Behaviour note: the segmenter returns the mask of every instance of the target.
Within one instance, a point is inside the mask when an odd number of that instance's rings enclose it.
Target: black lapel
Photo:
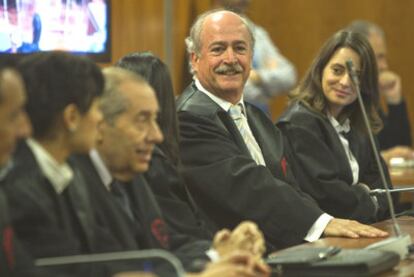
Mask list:
[[[89,188],[91,196],[97,209],[99,209],[99,214],[105,217],[104,220],[105,224],[110,224],[108,227],[115,237],[118,237],[120,242],[124,247],[126,249],[135,249],[139,248],[136,236],[134,232],[134,223],[125,212],[114,200],[110,191],[106,188],[89,156],[90,155],[76,155],[71,157],[72,163],[78,164],[78,166],[82,172],[86,182],[87,182],[86,186]]]
[[[141,174],[136,176],[130,185],[129,191],[133,205],[133,213],[140,222],[142,233],[146,239],[147,246],[153,248],[169,248],[169,235],[166,224],[162,216],[161,210],[158,205],[152,192],[150,189],[148,184],[144,177]]]
[[[207,117],[216,122],[217,126],[221,126],[223,130],[229,133],[232,137],[236,144],[244,154],[250,156],[250,153],[238,129],[233,120],[226,111],[224,111],[221,107],[205,94],[202,92],[197,90],[194,83],[186,88],[186,89],[177,101],[177,107],[178,111],[188,111],[192,113]]]
[[[85,181],[80,173],[77,169],[72,166],[74,174],[73,182],[68,186],[68,190],[70,202],[74,210],[77,219],[81,228],[81,230],[85,236],[87,244],[89,249],[94,250],[94,234],[93,236],[94,228],[94,220],[92,212],[94,212],[90,204],[90,199],[86,185]]]
[[[276,128],[268,117],[255,107],[249,103],[245,103],[248,122],[254,136],[262,151],[263,156],[267,167],[272,170],[280,170],[278,162],[281,161],[284,155],[284,150],[283,139],[282,135]]]
[[[234,121],[229,115],[228,113],[222,110],[217,112],[217,117],[225,127],[228,132],[232,136],[235,143],[244,154],[249,156],[250,158],[251,156],[250,152],[248,149],[245,143],[243,138],[240,133]]]

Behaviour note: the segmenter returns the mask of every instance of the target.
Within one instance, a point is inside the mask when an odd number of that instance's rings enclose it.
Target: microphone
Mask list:
[[[372,130],[370,125],[366,111],[361,94],[360,87],[360,83],[357,75],[354,69],[352,60],[347,60],[346,65],[353,89],[356,91],[359,105],[362,112],[364,123],[366,127],[373,153],[374,153],[375,161],[378,167],[383,187],[385,191],[387,202],[388,203],[395,237],[389,238],[379,242],[371,245],[366,248],[369,249],[375,249],[392,251],[398,253],[403,260],[408,254],[411,243],[411,237],[407,234],[402,234],[399,224],[396,220],[394,204],[391,198],[391,193],[388,182],[385,177],[384,171],[380,161],[379,152],[375,143]]]
[[[128,260],[137,259],[135,260],[153,259],[158,258],[166,261],[173,267],[177,277],[185,277],[185,272],[181,263],[175,256],[168,252],[164,250],[160,249],[152,249],[148,250],[143,250],[112,252],[93,254],[76,255],[55,257],[42,258],[35,260],[35,266],[52,266],[65,265],[86,263],[105,262]]]

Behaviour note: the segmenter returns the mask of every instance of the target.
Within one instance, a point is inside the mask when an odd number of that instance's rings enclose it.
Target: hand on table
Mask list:
[[[387,237],[388,233],[371,226],[359,223],[359,222],[352,220],[334,218],[329,222],[324,231],[325,236],[337,237],[360,238],[364,237],[367,238],[376,238]]]

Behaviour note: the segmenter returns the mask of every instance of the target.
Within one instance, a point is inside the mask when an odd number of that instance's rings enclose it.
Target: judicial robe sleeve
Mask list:
[[[224,227],[233,228],[243,220],[251,220],[257,223],[263,232],[268,242],[279,248],[301,243],[310,228],[323,212],[317,206],[314,202],[297,191],[294,187],[280,179],[274,177],[267,167],[257,165],[250,157],[246,156],[234,142],[234,138],[224,127],[223,129],[217,119],[197,115],[189,112],[181,111],[179,115],[181,142],[181,155],[183,163],[183,175],[197,203],[209,218],[209,227],[214,231]]]

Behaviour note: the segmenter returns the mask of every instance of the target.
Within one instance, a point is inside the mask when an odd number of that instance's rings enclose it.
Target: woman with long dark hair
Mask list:
[[[367,40],[356,32],[339,31],[330,38],[323,46],[298,88],[290,94],[290,104],[288,110],[282,115],[277,124],[288,138],[292,149],[292,167],[301,189],[312,196],[318,203],[323,210],[335,217],[348,218],[368,223],[384,218],[387,214],[388,206],[385,202],[385,197],[370,197],[369,190],[377,188],[383,188],[378,168],[375,161],[373,151],[370,145],[367,131],[357,99],[357,94],[354,88],[347,69],[346,62],[351,60],[360,80],[360,89],[371,127],[375,134],[383,127],[377,112],[378,102],[378,72],[374,54]],[[387,173],[386,165],[382,163],[383,171]]]

